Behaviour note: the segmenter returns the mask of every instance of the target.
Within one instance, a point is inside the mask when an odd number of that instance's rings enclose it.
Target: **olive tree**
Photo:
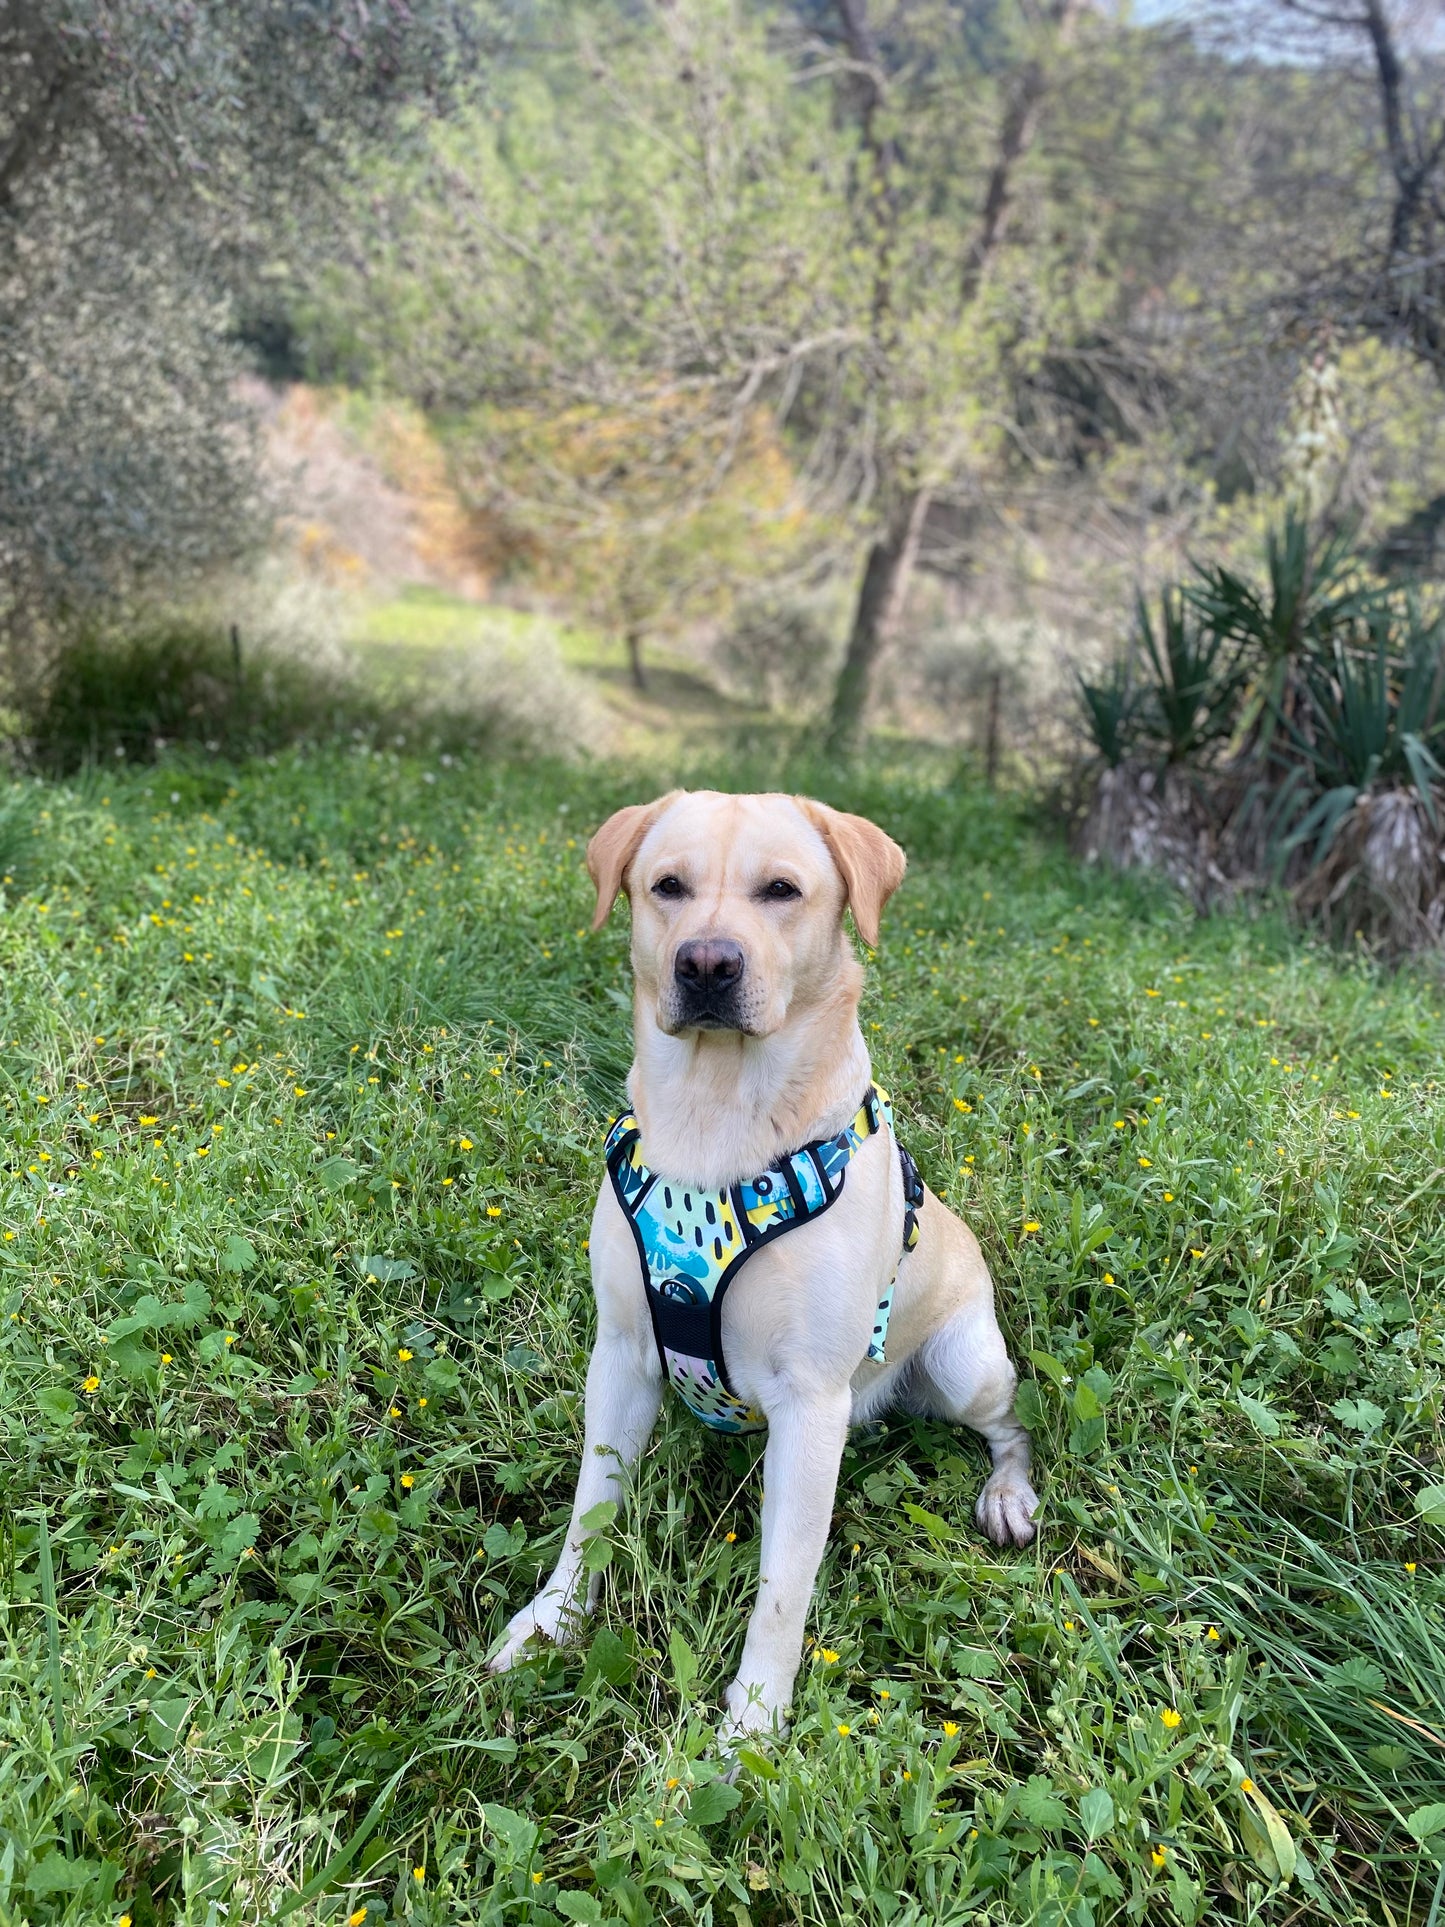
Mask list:
[[[0,0],[0,637],[17,671],[43,623],[161,575],[168,582],[244,549],[262,518],[246,417],[236,395],[238,291],[257,285],[276,249],[321,223],[324,198],[349,173],[353,157],[418,99],[440,103],[477,68],[482,43],[473,11],[449,0],[245,0]]]

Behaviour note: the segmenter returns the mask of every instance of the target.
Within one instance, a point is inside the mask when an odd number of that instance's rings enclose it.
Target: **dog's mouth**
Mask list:
[[[733,1033],[745,1036],[757,1035],[754,1027],[735,999],[724,996],[709,998],[669,998],[661,1001],[658,1011],[661,1027],[673,1036],[692,1031],[716,1033]]]

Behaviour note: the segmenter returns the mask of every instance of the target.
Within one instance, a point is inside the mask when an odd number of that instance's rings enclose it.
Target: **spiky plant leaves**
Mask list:
[[[1297,663],[1304,656],[1325,646],[1360,615],[1377,592],[1368,584],[1345,530],[1317,538],[1307,518],[1293,509],[1266,539],[1265,582],[1261,588],[1225,565],[1196,565],[1199,579],[1184,591],[1208,631],[1235,642],[1247,679],[1231,742],[1231,753],[1267,757],[1286,709]]]
[[[1138,737],[1139,695],[1135,686],[1131,658],[1126,654],[1115,659],[1100,682],[1092,683],[1080,677],[1079,686],[1086,730],[1096,750],[1108,769],[1118,769]]]
[[[1228,632],[1200,619],[1179,587],[1167,584],[1160,594],[1157,632],[1143,594],[1136,598],[1135,636],[1155,675],[1147,693],[1146,715],[1155,726],[1172,764],[1198,755],[1212,742],[1228,734],[1240,679],[1238,647]]]

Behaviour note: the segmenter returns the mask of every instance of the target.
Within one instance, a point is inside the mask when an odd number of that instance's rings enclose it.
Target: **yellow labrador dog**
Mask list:
[[[866,945],[877,944],[881,911],[905,873],[904,852],[872,822],[796,796],[679,792],[615,813],[587,848],[600,929],[621,890],[631,898],[635,1033],[629,1113],[614,1126],[589,1241],[599,1328],[587,1375],[583,1460],[569,1532],[555,1570],[535,1600],[513,1617],[492,1667],[506,1671],[537,1634],[558,1642],[575,1635],[599,1588],[583,1571],[588,1514],[618,1491],[653,1429],[666,1380],[705,1422],[731,1432],[767,1427],[758,1598],[728,1701],[723,1742],[782,1726],[800,1660],[806,1615],[825,1544],[846,1431],[893,1405],[975,1428],[988,1441],[994,1466],[976,1507],[977,1523],[994,1543],[1026,1544],[1034,1537],[1029,1438],[1014,1416],[1016,1377],[995,1319],[992,1282],[972,1232],[925,1188],[894,1138],[887,1098],[875,1088],[857,1012],[864,975],[842,923],[846,907]]]

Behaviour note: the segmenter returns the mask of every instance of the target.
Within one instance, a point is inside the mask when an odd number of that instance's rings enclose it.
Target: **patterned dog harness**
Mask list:
[[[847,1167],[864,1141],[894,1121],[888,1095],[874,1084],[851,1122],[837,1136],[804,1145],[753,1179],[715,1192],[695,1191],[660,1177],[642,1162],[640,1124],[631,1112],[619,1117],[606,1137],[605,1156],[615,1193],[632,1228],[641,1263],[644,1287],[664,1376],[696,1417],[715,1430],[735,1434],[765,1429],[766,1417],[735,1394],[723,1358],[722,1309],[727,1289],[746,1260],[765,1243],[823,1214],[841,1195]],[[916,1246],[923,1185],[910,1155],[898,1145],[905,1195],[904,1252]],[[866,1356],[882,1364],[895,1286],[891,1279],[878,1310]]]

